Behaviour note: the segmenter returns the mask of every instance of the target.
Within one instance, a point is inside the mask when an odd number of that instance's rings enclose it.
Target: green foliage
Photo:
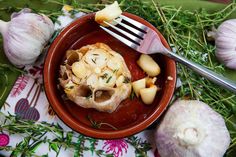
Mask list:
[[[98,140],[78,134],[72,131],[67,131],[69,132],[64,131],[62,127],[58,124],[52,124],[45,122],[37,123],[30,121],[22,120],[12,115],[6,115],[0,112],[0,132],[8,132],[11,134],[15,134],[20,135],[25,138],[14,147],[12,146],[0,147],[0,150],[11,152],[11,156],[15,157],[16,156],[29,157],[36,156],[35,151],[39,148],[41,144],[48,144],[49,148],[47,149],[54,151],[58,157],[61,149],[69,149],[74,150],[74,157],[80,156],[79,157],[83,156],[83,153],[88,151],[97,155],[101,157],[109,157],[113,154],[106,154],[103,150],[95,148]],[[48,138],[49,134],[56,138]],[[85,141],[89,141],[89,145],[85,145]],[[47,154],[43,155],[47,157]]]
[[[10,88],[8,87],[11,87],[9,76],[10,73],[23,73],[23,71],[14,67],[11,65],[0,63],[0,93],[1,91],[0,96],[0,108],[1,106],[4,102],[6,98],[6,95]]]
[[[126,142],[132,145],[133,147],[134,145],[136,157],[147,157],[147,151],[151,149],[152,148],[150,144],[146,141],[142,141],[142,139],[137,137],[138,136],[130,136],[132,137],[128,137],[126,140]]]

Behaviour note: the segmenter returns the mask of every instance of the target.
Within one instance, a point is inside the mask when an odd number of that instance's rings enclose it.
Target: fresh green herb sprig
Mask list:
[[[76,150],[80,149],[80,151],[92,151],[101,156],[111,156],[111,154],[106,154],[103,150],[94,148],[94,139],[89,137],[84,136],[71,131],[64,131],[59,124],[51,124],[44,122],[36,123],[32,121],[22,120],[17,117],[10,114],[6,115],[0,112],[0,132],[7,132],[10,134],[16,134],[20,135],[25,138],[14,147],[12,146],[0,147],[0,151],[5,151],[12,152],[10,156],[27,156],[25,157],[37,156],[35,153],[36,149],[42,144],[48,143],[49,149],[55,151],[58,157],[61,148],[70,150],[71,151],[75,150],[75,156],[75,157],[80,156],[81,152],[76,151]],[[47,134],[51,134],[55,138],[48,138]],[[90,145],[85,145],[85,141],[90,142]],[[76,141],[72,139],[78,139]],[[80,148],[77,148],[79,144]],[[47,154],[44,155],[47,156]]]
[[[152,148],[150,144],[145,141],[143,141],[139,138],[136,136],[130,136],[132,137],[128,137],[126,140],[126,142],[134,146],[135,150],[135,153],[137,157],[148,157],[147,154],[147,150],[150,150]]]
[[[8,80],[9,82],[9,76],[7,75],[11,72],[16,72],[20,74],[24,73],[24,71],[22,70],[7,64],[0,63],[0,85],[3,89],[1,94],[0,95],[0,101],[2,100],[7,91],[9,85]]]
[[[119,130],[117,128],[112,125],[108,123],[102,122],[98,122],[93,119],[92,118],[89,114],[87,117],[87,118],[91,124],[92,127],[96,129],[98,129],[102,127],[102,125],[108,126],[109,127],[113,129],[114,130]]]
[[[62,127],[58,124],[51,124],[46,122],[42,122],[38,123],[32,121],[22,120],[17,117],[10,114],[8,115],[4,114],[0,111],[0,132],[8,132],[10,135],[14,134],[21,135],[24,139],[15,146],[10,146],[0,147],[0,151],[6,151],[11,152],[11,156],[37,157],[39,156],[34,152],[39,148],[41,144],[48,144],[50,150],[54,151],[57,157],[60,153],[60,150],[74,151],[74,157],[82,156],[83,153],[88,151],[93,154],[93,153],[100,157],[111,157],[114,155],[107,153],[101,149],[95,148],[96,142],[99,140],[82,135],[76,133],[72,131],[64,131]],[[125,140],[134,147],[137,154],[146,156],[147,151],[151,149],[151,145],[137,136],[131,136]],[[51,134],[54,138],[48,138],[47,134]],[[42,155],[45,157],[49,156],[47,154]]]

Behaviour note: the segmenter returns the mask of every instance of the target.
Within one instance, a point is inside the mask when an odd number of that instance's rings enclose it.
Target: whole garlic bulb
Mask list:
[[[229,68],[234,69],[236,69],[236,19],[229,19],[231,20],[224,21],[218,28],[214,37],[215,39],[216,50],[216,54],[217,58]]]
[[[156,132],[155,137],[157,148],[161,157],[222,157],[226,151],[230,143],[230,136],[225,124],[224,120],[221,115],[213,110],[206,104],[200,101],[194,100],[179,100],[174,103],[168,110],[163,120],[158,128]]]
[[[54,26],[52,21],[46,16],[33,13],[29,13],[32,11],[29,9],[24,9],[18,13],[13,13],[11,17],[11,21],[7,22],[0,20],[0,30],[3,36],[4,48],[5,53],[11,63],[18,67],[22,67],[25,65],[33,63],[37,58],[40,54],[46,43],[47,43],[54,31]]]

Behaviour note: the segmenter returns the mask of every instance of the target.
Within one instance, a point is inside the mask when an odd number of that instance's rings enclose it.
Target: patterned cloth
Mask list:
[[[53,124],[59,124],[63,129],[65,133],[74,132],[68,127],[56,116],[51,108],[43,90],[42,78],[43,64],[44,57],[42,55],[40,60],[34,65],[25,67],[27,74],[20,76],[15,83],[1,111],[6,114],[16,115],[23,119],[33,120],[37,122],[45,122]],[[46,154],[49,156],[59,156],[63,157],[80,156],[99,156],[95,152],[105,152],[102,156],[106,156],[105,154],[111,154],[115,157],[120,157],[125,156],[130,157],[139,156],[140,152],[137,151],[137,147],[141,147],[142,141],[147,143],[151,145],[152,149],[142,149],[143,153],[150,157],[154,156],[156,146],[153,138],[154,130],[146,130],[142,132],[129,138],[120,139],[114,140],[100,140],[87,137],[83,136],[78,133],[72,133],[78,135],[73,140],[80,144],[83,143],[84,147],[81,149],[79,154],[75,150],[67,149],[60,149],[59,153],[55,145],[48,145],[48,143],[41,143],[35,151],[35,155],[41,156]],[[14,147],[18,144],[24,140],[24,135],[19,135],[13,134],[11,135],[7,132],[2,132],[0,135],[0,146],[12,146]],[[69,23],[73,21],[68,13],[64,8],[65,14],[61,16],[57,19],[60,21],[61,25],[55,24],[55,29],[61,29]],[[53,141],[56,137],[48,132],[45,136]],[[131,140],[131,142],[139,141],[140,146],[139,145],[135,146],[127,142],[127,140]],[[11,152],[6,152],[2,151],[0,154],[5,156],[9,156]],[[78,13],[73,17],[77,18],[82,15],[82,13]],[[95,144],[91,147],[91,143]]]

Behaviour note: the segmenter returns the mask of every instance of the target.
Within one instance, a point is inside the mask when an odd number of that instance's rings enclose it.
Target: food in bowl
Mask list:
[[[148,76],[154,77],[160,74],[161,70],[159,66],[152,57],[146,54],[142,54],[138,60],[137,63],[143,71],[147,74],[148,74]]]
[[[58,77],[59,79],[60,66],[63,63],[65,54],[67,50],[75,50],[80,49],[83,45],[93,44],[98,42],[102,42],[110,46],[114,50],[122,55],[132,75],[132,82],[146,77],[147,76],[137,64],[140,54],[134,50],[121,43],[108,34],[101,30],[98,24],[94,21],[95,13],[90,13],[78,19],[64,29],[62,31],[52,43],[46,57],[44,67],[44,84],[46,95],[54,111],[63,122],[74,130],[87,136],[103,139],[108,139],[123,138],[138,133],[152,124],[163,113],[171,99],[175,88],[176,78],[176,66],[173,60],[161,54],[156,54],[151,56],[160,66],[161,72],[158,76],[155,84],[162,89],[158,92],[152,105],[146,105],[138,98],[134,96],[134,92],[130,93],[130,97],[121,102],[115,112],[110,113],[98,111],[94,109],[89,109],[81,107],[68,99],[64,98],[64,91],[59,85]],[[166,48],[169,48],[167,42],[157,29],[149,23],[140,17],[127,13],[123,13],[123,14],[144,24],[151,28],[157,32]],[[117,130],[112,129],[106,125],[99,125],[105,123],[114,126]],[[172,77],[171,81],[167,80],[168,75]],[[91,122],[88,118],[89,116],[92,121]],[[61,88],[58,91],[58,86]]]
[[[60,67],[60,76],[59,81],[61,86],[63,87],[64,91],[69,99],[74,102],[78,105],[85,108],[93,108],[99,111],[108,112],[110,113],[115,111],[119,104],[130,95],[131,91],[131,74],[122,56],[118,53],[114,51],[107,45],[103,43],[95,43],[97,44],[88,45],[84,46],[77,50],[67,50],[66,55],[64,62]]]
[[[103,22],[105,21],[109,23],[113,24],[113,20],[120,16],[122,12],[122,10],[121,10],[117,1],[116,1],[112,4],[108,5],[103,9],[97,12],[96,11],[95,17],[95,21],[99,24],[104,26],[108,26]]]

